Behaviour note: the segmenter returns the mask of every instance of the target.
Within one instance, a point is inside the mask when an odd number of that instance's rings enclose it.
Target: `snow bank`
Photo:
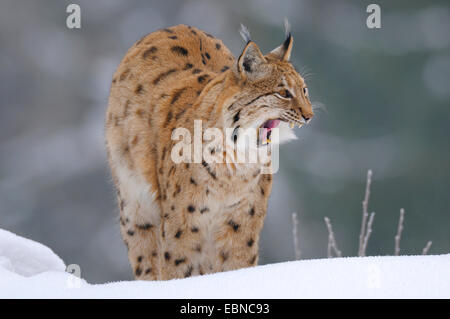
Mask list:
[[[146,282],[142,281],[120,282],[92,285],[65,272],[65,266],[61,259],[48,248],[30,240],[22,238],[0,229],[0,298],[450,298],[450,254],[435,256],[362,257],[307,260],[274,264],[203,276],[163,282]]]
[[[64,262],[47,247],[31,240],[20,237],[10,232],[0,229],[0,269],[4,269],[21,276],[28,277],[47,271],[63,271],[66,269]]]

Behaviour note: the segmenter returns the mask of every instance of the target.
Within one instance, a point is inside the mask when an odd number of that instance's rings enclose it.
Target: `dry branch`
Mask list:
[[[338,257],[342,257],[342,254],[340,250],[338,249],[331,223],[328,217],[326,217],[324,218],[328,231],[329,235],[328,240],[328,249],[327,254],[328,258],[331,258],[332,256],[332,250],[334,250],[336,256]]]
[[[428,252],[432,244],[432,241],[428,241],[426,245],[423,249],[422,251],[422,255],[427,255]]]
[[[405,212],[403,208],[400,209],[400,214],[398,227],[396,236],[395,237],[395,256],[399,256],[400,250],[400,242],[403,229],[404,215]]]
[[[299,260],[301,257],[301,253],[299,245],[299,237],[298,233],[299,233],[298,226],[299,224],[298,219],[298,215],[295,211],[292,215],[293,229],[293,240],[294,244],[295,260]]]
[[[367,230],[364,238],[362,250],[360,256],[365,256],[366,254],[367,245],[371,234],[372,232],[372,227],[373,221],[375,214],[376,213],[372,212],[369,218],[369,220],[367,224]]]
[[[372,212],[369,217],[368,208],[371,189],[372,171],[369,169],[367,173],[367,178],[364,198],[362,202],[362,218],[361,229],[359,239],[359,243],[358,256],[366,256],[366,252],[369,239],[372,232],[372,227],[375,215],[375,212]],[[333,251],[335,256],[340,257],[342,256],[342,252],[338,249],[331,223],[329,217],[324,217],[329,234],[328,239],[327,254],[328,258],[333,257]],[[395,238],[395,256],[399,256],[400,252],[400,244],[403,228],[405,210],[401,207],[400,212],[399,221],[397,231]],[[298,249],[298,233],[297,226],[298,222],[296,213],[293,213],[294,233],[294,247],[296,251],[296,257],[301,255]],[[428,241],[422,251],[422,255],[426,255],[431,247],[433,241]]]
[[[364,256],[364,240],[366,236],[366,233],[367,219],[369,215],[368,212],[368,207],[370,196],[370,190],[372,174],[372,171],[369,169],[367,173],[367,177],[365,193],[364,199],[362,203],[362,218],[361,229],[359,239],[359,245],[358,256]]]

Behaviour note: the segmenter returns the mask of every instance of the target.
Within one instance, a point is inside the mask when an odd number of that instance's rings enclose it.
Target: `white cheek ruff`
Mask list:
[[[288,123],[283,121],[279,124],[278,128],[279,130],[279,141],[272,141],[272,142],[281,144],[284,143],[297,139],[297,137],[295,134],[294,130],[290,128]]]

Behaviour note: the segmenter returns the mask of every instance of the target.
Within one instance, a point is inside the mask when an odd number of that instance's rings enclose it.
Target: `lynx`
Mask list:
[[[106,145],[110,167],[117,192],[121,233],[128,250],[129,258],[136,280],[167,280],[255,266],[258,261],[258,243],[265,216],[272,185],[272,174],[261,174],[262,163],[212,163],[204,161],[175,163],[171,158],[171,152],[176,142],[172,139],[172,131],[181,126],[193,133],[194,121],[201,120],[204,128],[217,128],[221,130],[254,127],[259,129],[258,141],[266,140],[270,144],[270,135],[274,128],[279,128],[284,140],[293,138],[292,124],[302,125],[314,117],[305,82],[289,61],[293,45],[293,37],[288,32],[283,44],[264,56],[246,31],[242,32],[247,43],[237,60],[219,39],[194,27],[179,25],[151,33],[136,42],[129,50],[113,76],[106,118]],[[225,147],[207,145],[202,141],[212,156],[222,154]],[[235,144],[240,137],[229,133],[223,138]],[[259,142],[258,147],[266,147]]]

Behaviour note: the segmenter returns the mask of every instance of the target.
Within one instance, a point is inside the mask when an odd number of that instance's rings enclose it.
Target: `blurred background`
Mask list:
[[[376,1],[381,7],[381,29],[368,29],[366,7],[374,1],[297,1],[243,0],[221,1],[200,0],[182,1],[131,1],[105,0],[49,1],[1,0],[0,9],[0,227],[48,245],[68,264],[80,264],[83,278],[93,283],[132,279],[125,248],[119,234],[118,215],[113,186],[106,161],[103,132],[104,117],[113,72],[130,46],[145,34],[161,28],[183,23],[199,27],[221,39],[235,55],[239,55],[244,43],[238,33],[240,22],[247,25],[254,39],[266,53],[284,40],[283,18],[289,19],[294,37],[293,64],[306,75],[311,99],[321,107],[310,125],[296,131],[300,140],[281,146],[280,169],[276,176],[261,242],[261,264],[294,260],[291,214],[297,212],[300,220],[299,239],[303,259],[326,258],[328,236],[324,221],[325,215],[331,219],[339,247],[345,256],[356,256],[361,220],[361,203],[363,199],[367,169],[373,169],[372,193],[368,210],[376,213],[367,255],[392,255],[400,208],[406,211],[400,254],[420,254],[428,240],[434,241],[429,254],[450,253],[450,154],[449,150],[450,116],[450,8],[448,1]],[[81,29],[68,29],[66,8],[72,2],[81,6]]]

